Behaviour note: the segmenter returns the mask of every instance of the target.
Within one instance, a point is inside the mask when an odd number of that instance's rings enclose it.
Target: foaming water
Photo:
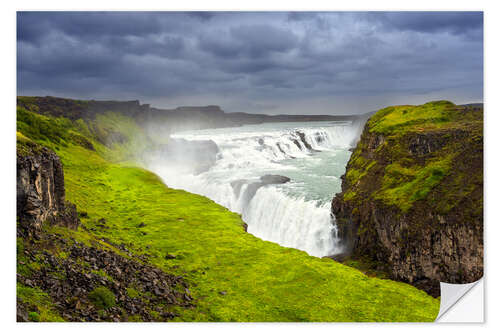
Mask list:
[[[338,239],[335,221],[330,212],[330,203],[334,194],[340,191],[341,182],[340,177],[345,171],[345,166],[350,156],[349,148],[353,147],[359,135],[359,127],[363,125],[349,122],[317,122],[315,123],[286,123],[253,125],[231,128],[191,131],[178,133],[171,137],[191,141],[212,140],[218,148],[215,164],[205,171],[195,175],[178,166],[174,167],[168,165],[169,156],[159,153],[154,153],[145,158],[146,166],[160,176],[168,186],[205,196],[241,215],[243,220],[248,224],[248,232],[262,239],[274,242],[284,246],[303,250],[311,255],[321,257],[342,252]],[[265,175],[279,175],[289,177],[289,182],[278,184],[266,184],[261,181],[260,177]]]
[[[260,189],[250,203],[248,209],[244,210],[243,219],[248,222],[248,231],[261,239],[272,241],[284,246],[297,248],[303,250],[312,255],[321,256],[333,254],[340,251],[337,236],[337,230],[330,215],[330,208],[328,204],[319,205],[315,202],[289,196],[285,194],[277,188],[268,186]]]

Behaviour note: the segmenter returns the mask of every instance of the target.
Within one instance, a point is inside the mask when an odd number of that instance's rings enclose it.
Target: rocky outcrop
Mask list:
[[[35,234],[41,230],[43,223],[57,224],[76,229],[79,224],[75,205],[65,200],[64,176],[62,163],[59,158],[55,153],[48,149],[31,142],[18,142],[17,153],[17,215],[18,221],[22,230],[31,234]]]
[[[289,182],[291,179],[289,177],[278,175],[265,175],[260,177],[260,181],[263,185],[272,184],[283,184]]]
[[[266,185],[277,184],[281,184],[286,183],[290,181],[290,178],[284,176],[276,175],[265,175],[260,177],[259,181],[255,182],[251,182],[247,187],[244,195],[245,195],[246,200],[249,202],[253,197],[256,193],[258,189]],[[233,183],[230,184],[233,185]]]
[[[258,181],[245,179],[241,179],[233,181],[230,184],[236,197],[242,196],[242,201],[246,203],[245,206],[250,202],[260,188],[267,185],[278,184],[283,184],[288,182],[291,180],[289,177],[278,175],[265,175],[260,177]],[[247,185],[243,193],[241,191],[244,185]]]
[[[168,321],[177,316],[171,307],[193,307],[193,300],[186,281],[183,277],[167,273],[149,263],[147,259],[134,255],[125,247],[120,247],[128,256],[123,256],[113,251],[90,247],[78,242],[66,239],[56,234],[42,234],[44,243],[52,249],[56,248],[68,254],[62,257],[26,243],[21,255],[25,263],[36,262],[44,267],[40,270],[33,270],[29,276],[18,274],[17,281],[25,286],[38,288],[45,292],[54,300],[54,310],[66,321],[109,321],[114,322],[138,320],[143,321]],[[106,308],[100,308],[92,297],[92,293],[97,288],[106,289],[115,302]],[[31,309],[18,297],[17,306],[17,321],[29,321],[28,312],[40,312],[36,307]]]
[[[458,283],[470,283],[482,277],[483,271],[483,155],[482,110],[445,104],[442,116],[444,126],[435,126],[417,118],[413,123],[405,123],[404,116],[411,112],[422,112],[421,109],[403,109],[401,125],[384,127],[380,125],[390,113],[392,122],[399,110],[381,110],[365,127],[360,140],[347,166],[345,175],[342,179],[342,192],[336,195],[332,202],[332,212],[336,217],[338,231],[346,253],[357,259],[372,262],[381,269],[387,269],[393,279],[409,283],[435,296],[440,295],[439,282]],[[438,110],[441,104],[429,105]]]

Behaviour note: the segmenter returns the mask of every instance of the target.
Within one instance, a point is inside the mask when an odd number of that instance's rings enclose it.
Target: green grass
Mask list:
[[[116,305],[115,294],[107,288],[102,286],[96,288],[92,291],[89,294],[89,298],[98,309],[107,309]]]
[[[31,321],[40,321],[44,322],[46,321],[55,322],[64,321],[57,313],[57,312],[54,308],[52,301],[46,293],[37,288],[33,288],[25,286],[17,282],[16,289],[16,294],[19,299],[30,307],[33,307],[37,309],[37,312],[31,311],[29,312],[28,317]]]
[[[459,152],[465,149],[465,143],[471,147],[479,147],[482,143],[482,111],[461,107],[447,101],[436,101],[417,106],[405,105],[388,107],[380,110],[368,120],[366,135],[382,135],[385,141],[375,149],[368,148],[361,139],[348,164],[346,178],[349,185],[343,197],[347,202],[353,200],[360,204],[364,201],[382,200],[385,204],[395,206],[405,213],[409,211],[417,201],[428,199],[431,192],[445,182],[455,178],[456,186],[438,200],[440,207],[439,211],[446,213],[468,194],[474,190],[474,185],[467,189],[459,188],[458,183],[465,182],[463,178],[464,166],[459,170],[455,170],[464,158]],[[443,146],[423,157],[410,152],[409,143],[412,139],[416,141],[419,135],[430,135],[432,140],[444,142]],[[479,184],[483,174],[476,171],[468,177],[478,179],[470,184]],[[479,154],[480,150],[477,150],[466,154]],[[453,132],[459,137],[450,139]]]
[[[243,231],[242,222],[239,216],[203,197],[166,187],[157,176],[143,169],[110,164],[96,154],[80,147],[73,146],[61,150],[60,154],[64,164],[68,199],[77,204],[79,209],[88,212],[90,218],[82,220],[90,228],[98,218],[105,218],[110,229],[93,232],[98,237],[107,237],[114,242],[127,244],[137,252],[151,254],[151,261],[162,268],[175,271],[197,285],[190,288],[193,296],[198,301],[196,309],[182,309],[181,320],[222,321],[412,321],[434,320],[440,303],[423,292],[403,283],[366,277],[358,271],[330,260],[312,257],[301,251],[282,247],[272,243],[263,241]],[[61,228],[56,229],[78,239],[84,231],[75,232]],[[165,260],[166,253],[176,255],[176,259]],[[136,227],[142,222],[146,223],[146,227]]]
[[[368,122],[371,132],[383,134],[403,134],[410,131],[421,132],[428,130],[435,130],[462,127],[468,127],[472,124],[482,124],[482,111],[479,111],[455,105],[454,103],[447,101],[434,101],[419,105],[406,105],[392,106],[379,110],[376,114],[372,116]]]
[[[385,169],[382,185],[379,191],[375,192],[372,196],[376,199],[381,199],[388,204],[392,204],[401,208],[403,212],[407,212],[415,201],[424,199],[431,190],[440,183],[443,178],[447,175],[452,165],[453,155],[449,155],[445,158],[441,158],[428,162],[425,166],[421,167],[417,165],[410,168],[406,168],[397,163],[389,164]]]
[[[436,128],[454,119],[455,104],[448,101],[437,101],[415,106],[409,105],[393,106],[382,109],[375,114],[369,121],[370,131],[380,133],[387,134],[397,130],[399,132],[418,129],[423,129],[429,126]]]
[[[75,231],[61,227],[53,227],[46,229],[86,243],[106,245],[96,239],[105,237],[115,243],[125,243],[135,254],[148,254],[152,263],[168,271],[184,276],[190,284],[189,289],[195,301],[195,308],[176,308],[180,321],[434,321],[439,310],[439,301],[429,296],[424,292],[404,283],[368,277],[356,269],[338,263],[330,259],[322,259],[310,256],[304,252],[264,241],[244,232],[240,216],[204,197],[169,188],[154,174],[138,167],[113,163],[105,156],[105,150],[95,152],[69,142],[66,146],[58,145],[57,152],[63,162],[67,198],[77,205],[78,210],[87,212],[89,217],[81,220],[84,225],[97,231],[88,232],[82,229]],[[100,218],[105,218],[108,229],[93,228]],[[176,259],[165,259],[165,254],[174,254]],[[92,143],[99,147],[98,141],[92,139]],[[137,228],[142,221],[146,226]]]
[[[32,140],[51,146],[58,144],[66,145],[65,141],[69,136],[69,130],[72,126],[71,121],[65,118],[54,118],[41,115],[28,111],[21,107],[17,107],[17,131],[22,133],[26,137],[28,137]]]
[[[101,270],[92,270],[92,274],[93,273],[102,277],[108,280],[109,281],[113,281],[112,277],[110,276],[104,271],[100,269]]]
[[[350,183],[354,184],[361,180],[368,172],[370,169],[376,165],[376,161],[366,159],[361,156],[353,156],[350,161],[350,163],[353,167],[348,170],[346,174],[346,178]]]
[[[96,116],[96,120],[90,123],[91,130],[90,131],[94,133],[97,140],[105,145],[105,147],[99,146],[98,150],[101,154],[105,154],[107,159],[111,161],[117,162],[136,159],[135,154],[143,151],[147,148],[151,148],[152,143],[144,132],[133,119],[115,112],[108,112]]]
[[[134,288],[129,287],[129,288],[126,289],[127,291],[128,296],[132,298],[136,298],[140,296],[140,292],[138,291]]]

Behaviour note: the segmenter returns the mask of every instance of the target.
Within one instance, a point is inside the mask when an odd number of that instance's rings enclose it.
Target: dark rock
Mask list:
[[[355,152],[358,158],[376,162],[361,179],[350,180],[342,176],[342,191],[333,198],[331,209],[336,218],[337,230],[347,254],[356,258],[365,258],[381,267],[388,267],[393,279],[409,283],[435,296],[439,295],[439,282],[456,283],[471,283],[483,276],[483,156],[482,121],[476,121],[452,128],[411,132],[397,132],[384,135],[370,131],[369,122],[365,128]],[[450,172],[442,177],[439,185],[431,188],[424,197],[413,202],[411,207],[406,211],[396,205],[374,198],[384,180],[386,167],[396,161],[404,161],[404,167],[419,167],[443,158],[443,156],[454,156]],[[357,194],[354,199],[344,200],[347,191]],[[355,167],[352,157],[346,168],[346,173]],[[467,195],[460,197],[461,191],[468,188]]]
[[[187,282],[181,277],[171,275],[154,266],[149,265],[135,255],[132,259],[120,256],[116,253],[82,245],[68,245],[64,250],[68,253],[68,257],[64,259],[57,257],[46,251],[34,248],[27,251],[34,254],[41,261],[45,263],[41,270],[33,270],[31,278],[27,278],[18,274],[18,283],[39,288],[49,294],[56,309],[63,318],[69,321],[125,321],[128,316],[136,314],[144,321],[154,320],[149,313],[160,304],[173,304],[187,307],[191,307],[193,298],[190,294]],[[89,293],[99,286],[106,286],[116,297],[116,306],[100,311],[96,308],[88,297]],[[61,244],[59,235],[50,235],[44,234],[44,243],[51,248],[56,244]],[[28,312],[33,310],[24,311],[22,300],[18,300],[18,320],[25,320]],[[132,286],[143,296],[129,298],[127,289]],[[100,270],[104,272],[107,278],[88,271],[93,270]],[[169,320],[173,318],[173,314],[168,314],[161,320]],[[176,288],[179,284],[182,288]]]
[[[142,222],[137,226],[140,228],[147,226],[146,225],[146,224]]]
[[[270,184],[281,184],[289,182],[291,180],[289,177],[278,175],[265,175],[260,177],[261,182],[265,184],[265,185]]]
[[[299,131],[296,132],[296,133],[299,137],[301,141],[307,149],[311,151],[315,151],[312,147],[307,141],[305,137],[305,134]],[[298,145],[299,147],[301,146],[299,145]]]
[[[277,147],[282,154],[287,155],[286,153],[281,146],[281,144],[279,143],[275,144],[277,145]]]
[[[337,254],[323,257],[324,258],[329,258],[333,260],[341,263],[346,261],[346,260],[350,259],[350,257],[349,253],[339,253],[341,254]]]
[[[30,152],[17,150],[17,214],[22,229],[30,234],[39,232],[45,222],[61,225],[74,229],[78,228],[80,222],[78,218],[75,205],[65,200],[64,176],[62,163],[57,155],[48,149],[40,146],[34,145]]]
[[[167,254],[165,257],[165,259],[169,260],[170,259],[175,259],[178,257],[176,256],[171,254]]]
[[[266,185],[277,184],[282,184],[290,181],[291,179],[285,176],[277,175],[265,175],[260,177],[259,181],[253,182],[244,179],[233,181],[230,183],[236,196],[244,195],[244,199],[247,203],[252,199],[259,188]],[[241,191],[244,184],[248,184],[243,194]]]
[[[17,322],[26,322],[29,320],[28,313],[27,305],[24,303],[18,298],[17,297],[16,312],[16,317]]]
[[[249,202],[254,196],[258,189],[266,185],[277,184],[282,184],[287,182],[290,181],[290,178],[284,176],[276,175],[263,175],[265,176],[260,177],[260,181],[251,183],[248,185],[244,194],[245,196],[245,200]]]

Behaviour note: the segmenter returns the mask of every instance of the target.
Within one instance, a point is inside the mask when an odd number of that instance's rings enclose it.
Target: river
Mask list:
[[[180,189],[205,196],[241,215],[248,226],[248,232],[262,239],[305,251],[311,255],[319,257],[341,253],[342,249],[339,244],[334,216],[330,212],[330,205],[334,194],[341,191],[341,177],[345,172],[345,168],[351,154],[349,149],[354,147],[359,136],[363,122],[352,121],[330,122],[272,123],[226,128],[186,131],[173,134],[171,138],[192,141],[210,140],[218,146],[215,161],[208,170],[199,173],[177,165],[173,167],[166,162],[170,156],[157,156],[148,160],[148,168],[160,176],[169,187]],[[287,177],[291,180],[285,183],[264,185],[260,178],[266,175],[278,175]]]

